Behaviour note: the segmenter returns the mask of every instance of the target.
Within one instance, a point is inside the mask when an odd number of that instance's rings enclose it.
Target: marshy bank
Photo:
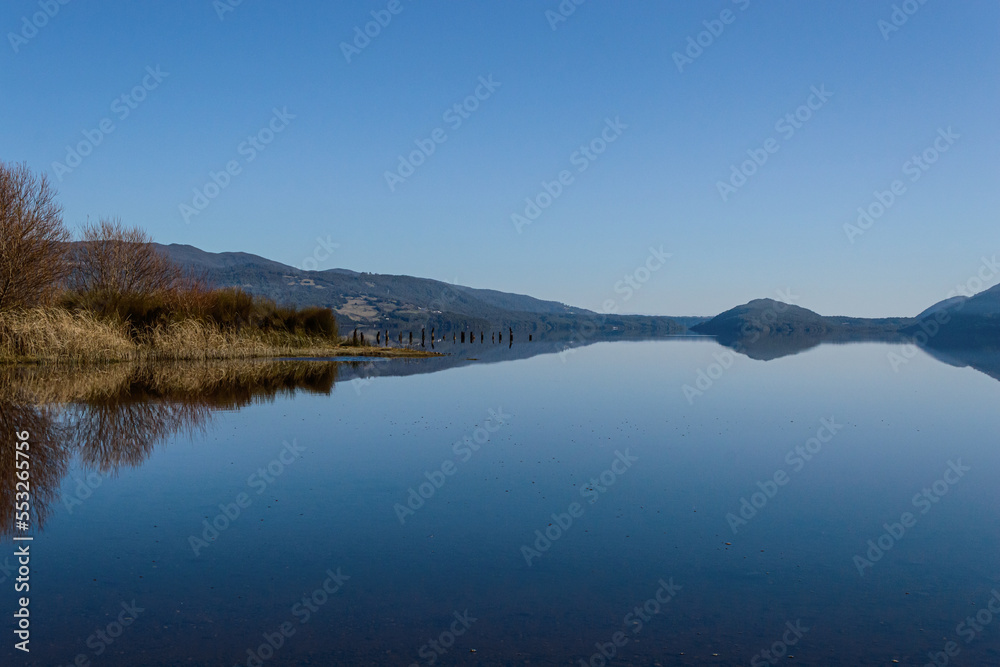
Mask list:
[[[438,356],[434,353],[415,349],[349,345],[334,332],[328,333],[307,326],[281,326],[258,323],[224,324],[210,318],[183,317],[167,318],[153,324],[137,326],[136,319],[102,316],[87,310],[71,310],[54,306],[0,312],[0,363],[39,362],[98,363],[133,361],[168,361],[242,359],[276,357],[319,357],[343,355],[389,357],[415,357]]]

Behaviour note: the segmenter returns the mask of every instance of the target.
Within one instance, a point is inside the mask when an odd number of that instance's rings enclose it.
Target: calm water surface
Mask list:
[[[263,398],[235,391],[203,401],[149,390],[110,406],[76,405],[57,417],[68,443],[64,469],[53,463],[49,512],[31,547],[31,654],[13,650],[12,539],[2,539],[3,664],[43,665],[573,665],[588,664],[633,665],[871,665],[925,665],[953,640],[951,665],[1000,665],[1000,621],[987,608],[1000,585],[999,382],[985,372],[920,353],[894,371],[886,355],[900,346],[861,344],[824,346],[765,362],[730,353],[712,340],[598,343],[563,354],[526,355],[524,346],[462,349],[460,359],[342,365],[316,381],[279,383]],[[9,408],[4,427],[32,417]]]

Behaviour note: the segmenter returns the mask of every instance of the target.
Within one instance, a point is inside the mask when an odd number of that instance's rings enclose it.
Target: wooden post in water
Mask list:
[[[491,332],[491,343],[494,344],[496,343],[496,339],[495,341],[496,336],[495,332]]]
[[[480,342],[483,343],[484,341],[484,332],[481,331]]]
[[[409,333],[409,344],[412,345],[413,343],[413,333],[411,330]]]
[[[530,341],[528,342],[532,341],[532,334],[529,334],[528,340]]]
[[[425,330],[423,327],[421,330],[421,346],[425,348]]]
[[[464,343],[465,341],[465,331],[461,332],[461,342]]]
[[[453,331],[453,343],[457,342],[456,341],[456,335]]]
[[[403,341],[403,334],[400,330],[398,337],[399,344],[402,345]]]
[[[380,345],[381,343],[381,331],[377,332],[377,340],[376,338],[377,345]]]
[[[511,344],[513,340],[513,335],[512,328],[509,327],[509,340]]]

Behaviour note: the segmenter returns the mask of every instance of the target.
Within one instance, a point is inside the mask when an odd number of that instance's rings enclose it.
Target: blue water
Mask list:
[[[886,665],[925,665],[952,640],[950,664],[1000,665],[1000,616],[974,630],[960,624],[984,608],[1000,582],[1000,516],[996,510],[1000,382],[981,371],[945,364],[921,352],[894,371],[886,355],[899,347],[881,344],[828,345],[765,362],[733,354],[709,339],[600,343],[557,354],[420,371],[421,361],[380,362],[370,380],[355,380],[346,368],[330,393],[297,391],[235,409],[215,411],[203,429],[166,436],[137,466],[122,466],[82,492],[79,480],[95,469],[74,458],[47,521],[32,543],[31,654],[14,651],[11,580],[0,587],[5,620],[4,664],[69,665],[82,658],[93,665],[561,665],[598,664],[625,665]],[[887,529],[897,531],[876,561],[865,555]],[[692,395],[700,370],[716,378]],[[15,549],[9,537],[3,540],[0,562]],[[202,521],[226,526],[215,535]]]

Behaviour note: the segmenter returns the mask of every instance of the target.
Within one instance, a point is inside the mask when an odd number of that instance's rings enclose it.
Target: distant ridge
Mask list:
[[[251,293],[268,297],[280,303],[327,306],[334,310],[343,330],[350,331],[355,327],[385,329],[394,332],[435,327],[441,332],[471,330],[489,332],[510,328],[523,333],[569,332],[586,327],[589,331],[596,325],[600,336],[676,334],[685,331],[684,325],[666,317],[608,315],[524,295],[467,287],[418,277],[357,272],[343,269],[306,271],[255,255],[241,252],[210,253],[189,245],[157,245],[160,250],[185,269],[204,275],[213,285],[221,287],[239,287]]]

